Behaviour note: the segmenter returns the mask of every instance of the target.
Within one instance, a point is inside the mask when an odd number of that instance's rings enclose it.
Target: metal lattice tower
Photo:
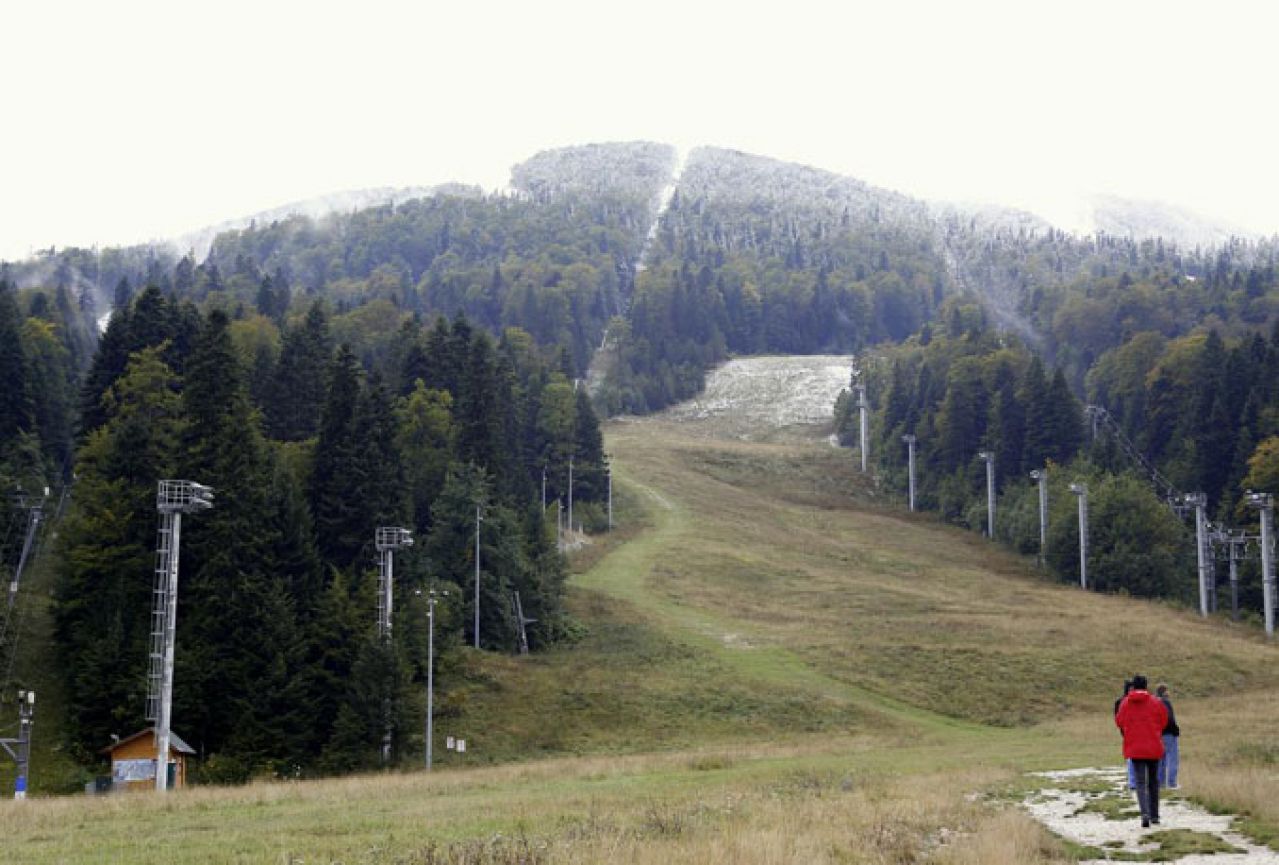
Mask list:
[[[21,689],[18,693],[19,723],[18,737],[0,739],[0,746],[16,762],[16,772],[14,788],[14,799],[25,799],[28,787],[30,759],[30,750],[35,700],[35,692]]]
[[[170,739],[181,521],[182,514],[197,512],[212,507],[213,491],[210,487],[187,480],[161,480],[158,485],[157,508],[160,518],[153,589],[152,618],[146,718],[154,721],[157,752],[156,771],[156,790],[167,790],[167,770]]]
[[[401,527],[377,527],[375,535],[375,545],[379,555],[378,614],[378,633],[380,638],[386,639],[390,637],[392,625],[394,573],[394,550],[413,546],[412,531]]]

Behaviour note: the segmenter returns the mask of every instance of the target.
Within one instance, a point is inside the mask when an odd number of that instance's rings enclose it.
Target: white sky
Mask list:
[[[752,2],[560,0],[422,0],[406,2],[215,2],[5,2],[0,19],[0,257],[21,257],[36,247],[125,243],[166,236],[315,195],[350,188],[460,181],[503,186],[510,166],[542,148],[599,141],[645,139],[688,145],[715,144],[822,167],[921,196],[1018,204],[1067,223],[1081,194],[1100,191],[1175,202],[1256,230],[1279,231],[1277,3],[1208,0],[1195,3],[1112,0],[898,2]]]

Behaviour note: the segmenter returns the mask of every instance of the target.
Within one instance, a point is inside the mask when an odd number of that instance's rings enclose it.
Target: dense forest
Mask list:
[[[440,657],[473,636],[471,594],[476,507],[481,507],[481,645],[508,652],[518,645],[512,593],[519,591],[533,650],[563,637],[573,627],[561,610],[563,563],[555,544],[555,520],[541,511],[543,474],[551,502],[567,494],[569,459],[574,460],[574,515],[591,530],[603,520],[604,458],[598,422],[584,389],[573,387],[571,356],[512,327],[495,339],[461,314],[428,324],[401,312],[393,350],[369,365],[334,337],[338,322],[322,299],[279,306],[281,326],[256,310],[240,308],[238,318],[149,287],[114,312],[80,385],[59,328],[40,316],[50,311],[45,292],[16,294],[7,282],[0,289],[0,332],[24,334],[3,344],[16,387],[5,390],[4,485],[38,484],[63,469],[62,460],[76,441],[74,493],[59,535],[56,637],[68,700],[67,743],[86,761],[110,738],[142,727],[156,525],[155,482],[164,477],[190,477],[216,489],[217,507],[186,521],[179,611],[176,712],[184,736],[205,755],[206,777],[232,779],[257,771],[342,771],[373,762],[385,703],[393,707],[397,759],[419,731],[426,644],[420,626],[395,629],[391,645],[375,639],[376,526],[412,527],[419,546],[397,566],[399,615],[421,624],[426,612],[414,589],[448,591],[439,608]],[[264,276],[259,299],[273,299],[278,283]]]
[[[1188,598],[1194,581],[1185,527],[1108,436],[1089,436],[1082,406],[1094,403],[1179,490],[1206,492],[1214,519],[1233,526],[1256,518],[1239,504],[1244,488],[1279,490],[1279,240],[1239,240],[1204,248],[1101,234],[1077,238],[1019,212],[931,205],[826,172],[713,148],[696,149],[679,168],[673,147],[638,142],[547,151],[514,168],[511,188],[497,195],[462,187],[324,218],[278,217],[217,235],[206,257],[149,247],[49,250],[3,270],[0,295],[0,485],[6,492],[72,489],[57,536],[56,643],[68,701],[67,747],[87,764],[105,740],[143,727],[157,479],[184,476],[216,488],[216,506],[185,523],[176,714],[209,779],[239,779],[256,772],[340,772],[376,762],[385,705],[392,707],[395,759],[415,748],[426,654],[422,628],[396,628],[390,644],[375,638],[376,526],[406,525],[418,543],[397,565],[397,614],[421,623],[428,587],[450,590],[440,609],[440,689],[447,698],[455,655],[472,636],[469,602],[476,506],[481,506],[482,646],[500,652],[516,648],[512,593],[520,592],[534,651],[573,633],[561,603],[564,566],[543,504],[564,497],[573,460],[575,511],[588,530],[601,526],[605,457],[596,413],[649,412],[697,392],[709,367],[733,354],[855,352],[873,404],[876,471],[891,489],[905,488],[905,433],[919,440],[920,504],[974,529],[985,522],[984,472],[975,452],[992,450],[999,470],[998,536],[1024,553],[1038,550],[1037,498],[1026,473],[1049,465],[1053,514],[1047,564],[1065,580],[1076,572],[1078,539],[1069,482],[1088,482],[1094,515],[1094,586],[1145,595]],[[23,512],[4,495],[5,561],[12,568]],[[845,439],[855,419],[847,395],[835,409]],[[678,183],[664,209],[662,190],[678,172]]]

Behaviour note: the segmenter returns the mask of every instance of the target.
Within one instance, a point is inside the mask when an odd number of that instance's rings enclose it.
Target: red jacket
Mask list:
[[[1167,721],[1167,710],[1163,703],[1144,690],[1133,690],[1124,698],[1114,718],[1123,735],[1123,756],[1127,759],[1137,759],[1154,760],[1164,756],[1162,733]]]

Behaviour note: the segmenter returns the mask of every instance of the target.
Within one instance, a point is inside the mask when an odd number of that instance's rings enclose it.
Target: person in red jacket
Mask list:
[[[1133,688],[1124,698],[1114,719],[1123,735],[1123,756],[1133,761],[1137,784],[1137,798],[1141,813],[1141,823],[1144,828],[1159,823],[1159,793],[1158,766],[1164,752],[1162,734],[1167,722],[1167,710],[1161,701],[1149,693],[1147,678],[1138,674],[1132,679]]]

